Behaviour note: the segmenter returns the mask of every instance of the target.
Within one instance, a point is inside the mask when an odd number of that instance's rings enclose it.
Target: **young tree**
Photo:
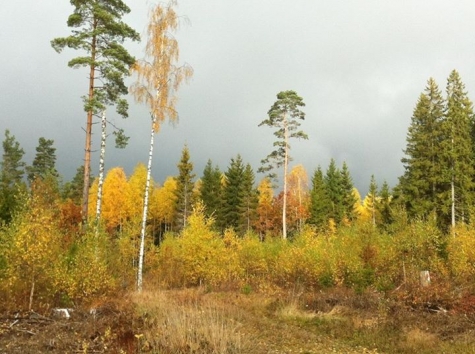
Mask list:
[[[331,159],[330,163],[325,176],[324,179],[328,198],[330,202],[329,205],[329,212],[328,217],[333,220],[335,224],[339,224],[343,219],[344,215],[344,211],[342,206],[343,196],[343,192],[341,186],[341,178],[342,180],[341,171],[336,167],[336,163],[334,159]]]
[[[55,167],[56,159],[56,148],[53,147],[54,141],[49,139],[45,139],[44,137],[40,137],[36,149],[36,154],[31,166],[26,166],[27,176],[28,180],[31,185],[35,178],[39,178],[43,179],[49,175],[56,178],[60,176],[59,175]]]
[[[125,118],[128,114],[128,106],[127,101],[121,97],[129,92],[124,82],[124,78],[129,75],[130,68],[135,62],[135,58],[131,56],[122,44],[128,39],[135,41],[139,41],[139,34],[120,19],[130,12],[130,8],[121,0],[71,0],[75,12],[68,17],[67,26],[73,28],[71,36],[58,38],[51,41],[51,45],[57,52],[61,52],[65,47],[84,51],[86,55],[77,57],[69,61],[68,65],[73,68],[87,67],[89,71],[88,93],[84,98],[84,108],[87,113],[84,167],[82,212],[84,222],[88,218],[88,199],[90,183],[90,166],[93,117],[104,111],[107,105],[115,105],[118,114]]]
[[[268,177],[264,177],[260,182],[257,189],[258,194],[257,215],[257,219],[254,224],[256,229],[259,233],[261,240],[263,240],[265,235],[273,228],[273,207],[274,193],[271,179]]]
[[[384,181],[380,191],[379,192],[379,199],[377,205],[377,209],[381,216],[381,221],[384,227],[390,224],[393,222],[392,216],[392,212],[391,207],[392,197],[388,183]]]
[[[344,217],[347,222],[351,222],[355,220],[357,216],[357,211],[355,207],[356,203],[359,203],[359,197],[355,197],[353,181],[346,163],[347,162],[343,162],[341,173],[340,186],[342,194],[342,200],[341,200],[343,212]]]
[[[289,153],[290,149],[289,141],[291,138],[308,139],[308,136],[303,131],[299,130],[300,124],[299,120],[304,120],[306,114],[299,108],[305,106],[302,98],[298,96],[295,91],[284,91],[277,94],[277,100],[272,106],[268,112],[268,118],[262,121],[259,126],[265,125],[277,129],[274,133],[278,140],[274,144],[275,150],[270,153],[266,158],[261,161],[262,165],[257,172],[269,172],[275,168],[283,167],[283,195],[282,218],[282,238],[287,239],[286,209],[287,199],[287,179],[288,165],[291,160]],[[276,173],[269,173],[271,177],[276,178]]]
[[[189,148],[185,145],[182,151],[182,156],[178,165],[179,174],[176,178],[177,184],[175,193],[176,197],[175,212],[175,223],[178,230],[181,230],[186,227],[187,219],[192,212],[192,206],[194,201],[193,194],[195,174],[193,172],[193,164],[190,160]]]
[[[20,191],[25,189],[23,178],[25,171],[25,164],[22,160],[24,154],[24,150],[20,146],[19,142],[15,140],[15,136],[11,135],[9,130],[5,130],[5,138],[2,144],[3,146],[3,158],[1,163],[0,186],[0,219],[7,223],[11,221],[13,213],[17,206],[17,198]]]
[[[378,193],[378,188],[374,175],[371,175],[371,177],[368,194],[367,197],[367,203],[365,206],[369,209],[373,226],[376,226],[376,216],[377,206],[376,208]]]
[[[292,168],[288,176],[288,199],[287,204],[290,227],[295,229],[300,232],[302,229],[305,222],[309,216],[309,203],[310,199],[309,194],[308,177],[305,168],[299,164]]]
[[[136,63],[133,69],[137,76],[137,81],[132,85],[131,90],[138,102],[148,104],[152,120],[151,124],[149,156],[147,170],[148,174],[145,190],[142,224],[139,264],[138,288],[141,292],[142,282],[142,272],[143,252],[148,203],[148,194],[154,145],[154,136],[159,130],[161,125],[167,118],[174,123],[178,118],[178,114],[175,108],[176,98],[175,93],[184,80],[188,80],[193,74],[192,67],[185,65],[179,67],[174,64],[178,61],[179,53],[178,43],[171,33],[177,30],[179,22],[178,16],[173,8],[177,2],[173,0],[166,5],[157,5],[151,10],[149,23],[147,29],[148,38],[145,50],[146,58]]]
[[[208,160],[207,164],[204,169],[200,187],[200,198],[203,203],[205,209],[205,213],[207,217],[213,216],[216,217],[220,209],[222,195],[221,182],[221,176],[222,174],[218,166],[213,167],[211,160]]]
[[[330,201],[322,170],[319,165],[317,169],[316,169],[312,178],[312,189],[310,193],[310,216],[309,223],[318,227],[322,227],[326,225],[328,221],[330,210]]]

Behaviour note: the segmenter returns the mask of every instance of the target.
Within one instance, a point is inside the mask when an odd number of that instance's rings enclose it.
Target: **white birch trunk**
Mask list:
[[[284,137],[285,141],[284,172],[284,187],[283,194],[284,192],[283,199],[283,211],[282,215],[283,229],[283,240],[287,239],[287,229],[286,220],[287,198],[287,181],[288,159],[288,135],[287,122],[287,118],[285,115],[284,120]]]
[[[96,214],[95,218],[96,222],[96,233],[97,235],[100,220],[102,203],[102,195],[104,179],[105,150],[106,148],[106,117],[105,110],[102,111],[101,126],[101,143],[99,165],[99,170],[98,185],[96,207]]]
[[[145,190],[144,196],[143,211],[140,241],[139,256],[138,265],[137,288],[138,292],[141,292],[143,287],[143,264],[144,260],[145,238],[146,224],[148,211],[149,195],[149,191],[151,175],[152,159],[153,156],[155,127],[156,119],[154,116],[152,119],[150,142],[149,156],[147,168],[147,174]]]

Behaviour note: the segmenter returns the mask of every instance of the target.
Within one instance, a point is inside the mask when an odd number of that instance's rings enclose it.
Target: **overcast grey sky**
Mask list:
[[[292,146],[293,164],[302,163],[310,176],[319,164],[325,171],[332,156],[341,167],[343,160],[347,162],[357,188],[365,193],[372,173],[380,184],[386,179],[393,187],[404,170],[400,161],[413,108],[429,77],[434,77],[443,91],[451,70],[458,69],[471,98],[475,100],[475,41],[474,30],[475,2],[471,0],[404,0],[392,1],[370,0],[334,1],[312,0],[240,0],[180,0],[177,12],[190,20],[191,25],[183,25],[177,35],[181,51],[180,61],[189,63],[196,71],[193,80],[178,92],[180,121],[175,128],[167,126],[157,135],[153,174],[156,181],[163,182],[165,176],[177,174],[177,165],[184,143],[188,145],[197,176],[201,176],[205,164],[209,158],[223,170],[227,169],[230,159],[238,153],[257,170],[259,163],[272,149],[272,129],[256,126],[265,118],[279,91],[294,90],[304,98],[306,118],[301,127],[309,136],[309,141],[293,141]],[[26,152],[25,161],[29,164],[34,156],[39,136],[55,140],[59,172],[69,180],[83,160],[85,114],[80,97],[87,92],[87,71],[67,68],[67,61],[80,53],[68,49],[58,55],[50,46],[50,39],[71,33],[65,22],[73,9],[68,0],[19,0],[0,2],[0,65],[2,72],[0,83],[0,133],[9,128]],[[130,118],[124,122],[109,112],[109,117],[124,127],[131,140],[126,150],[114,150],[111,137],[106,159],[106,169],[120,165],[130,174],[136,164],[148,160],[149,118],[146,107],[136,105],[130,97]],[[126,1],[133,11],[124,20],[142,34],[148,19],[147,10],[154,1]],[[144,42],[127,46],[136,57],[142,57]],[[97,152],[92,167],[94,175],[98,171]],[[94,143],[96,149],[99,144],[97,131]]]

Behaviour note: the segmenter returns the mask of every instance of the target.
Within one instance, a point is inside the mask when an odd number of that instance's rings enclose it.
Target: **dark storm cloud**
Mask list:
[[[475,5],[472,1],[410,0],[387,2],[376,0],[338,1],[303,0],[241,1],[212,0],[188,1],[179,2],[178,12],[189,18],[191,25],[184,24],[177,35],[180,42],[181,60],[190,63],[196,71],[192,83],[179,91],[180,123],[174,128],[166,125],[157,137],[157,152],[154,161],[154,177],[159,181],[175,173],[183,144],[189,146],[196,173],[200,176],[208,157],[225,170],[230,159],[238,153],[257,170],[260,160],[272,150],[272,130],[256,126],[264,119],[278,91],[292,89],[304,98],[307,116],[302,126],[311,140],[292,142],[294,163],[302,163],[310,175],[319,164],[326,170],[331,157],[340,165],[346,160],[359,190],[365,193],[371,174],[375,174],[380,185],[385,178],[393,186],[402,172],[401,158],[412,110],[429,77],[434,77],[442,90],[452,68],[459,71],[473,100],[475,85],[473,59],[475,37],[471,35]],[[82,162],[84,114],[80,97],[87,90],[86,71],[68,69],[65,63],[77,53],[67,50],[59,56],[48,44],[53,37],[69,35],[66,20],[72,9],[69,2],[24,0],[0,3],[0,34],[2,78],[0,82],[0,131],[9,128],[28,152],[27,160],[31,161],[38,138],[42,136],[55,140],[60,171],[69,179]],[[131,101],[130,119],[123,121],[108,111],[109,116],[124,127],[132,140],[127,150],[114,150],[111,145],[107,152],[107,168],[121,164],[129,174],[135,165],[147,159],[149,121],[146,108],[138,106]],[[146,26],[149,1],[129,1],[132,11],[125,20],[141,33]],[[144,43],[129,45],[133,54],[141,58]]]

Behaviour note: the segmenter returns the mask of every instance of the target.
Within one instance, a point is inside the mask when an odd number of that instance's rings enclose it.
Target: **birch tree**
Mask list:
[[[133,70],[137,77],[137,81],[132,85],[131,90],[137,102],[146,104],[150,108],[151,121],[150,144],[143,210],[137,284],[138,291],[142,291],[142,279],[145,238],[145,232],[147,217],[150,180],[154,143],[154,135],[159,132],[160,126],[167,118],[173,123],[177,120],[178,114],[175,108],[176,102],[176,92],[184,80],[191,78],[193,71],[189,65],[176,66],[179,56],[178,42],[172,34],[178,29],[179,19],[174,7],[177,3],[173,0],[166,5],[156,5],[150,12],[150,18],[147,30],[147,41],[145,49],[145,58],[136,63]]]
[[[277,94],[277,100],[272,106],[268,112],[268,118],[262,121],[259,126],[265,125],[277,129],[274,133],[278,140],[273,144],[276,149],[269,154],[265,159],[261,160],[262,165],[257,172],[269,172],[269,176],[273,178],[278,176],[274,173],[270,172],[275,168],[283,167],[283,186],[282,227],[282,238],[287,239],[286,217],[287,199],[287,182],[288,166],[291,159],[289,152],[291,147],[288,141],[292,138],[308,139],[307,134],[298,129],[300,125],[299,120],[304,120],[306,114],[299,108],[305,106],[302,98],[298,96],[295,91],[284,91]]]

